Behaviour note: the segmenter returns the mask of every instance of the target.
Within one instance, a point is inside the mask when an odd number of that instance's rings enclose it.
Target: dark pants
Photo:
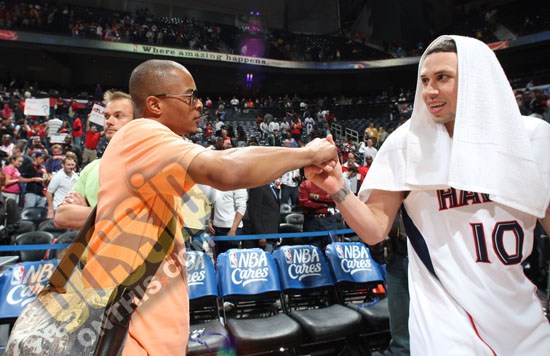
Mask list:
[[[410,355],[408,322],[409,316],[409,302],[408,279],[408,257],[399,254],[395,254],[395,258],[386,265],[386,278],[388,293],[388,302],[390,317],[390,330],[392,337],[390,345],[393,356],[406,356]]]
[[[281,204],[288,204],[290,198],[290,203],[293,208],[298,202],[299,191],[299,187],[298,186],[294,187],[286,186],[288,185],[281,184]]]
[[[304,218],[303,232],[328,231],[337,230],[337,223],[336,219],[334,215],[330,215],[325,217],[316,217],[313,215],[305,215]],[[329,236],[317,236],[315,237],[310,237],[308,240],[309,244],[318,247],[321,251],[330,241]]]
[[[230,249],[235,248],[240,248],[240,241],[215,241],[214,250],[216,259],[219,254],[220,254]],[[214,226],[215,236],[225,236],[229,232],[230,228],[222,228]],[[236,235],[242,234],[242,228],[237,228]]]

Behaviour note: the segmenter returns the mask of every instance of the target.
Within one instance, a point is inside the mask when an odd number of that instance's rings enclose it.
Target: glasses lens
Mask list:
[[[194,107],[197,104],[199,97],[198,91],[199,90],[195,89],[192,92],[192,103]]]

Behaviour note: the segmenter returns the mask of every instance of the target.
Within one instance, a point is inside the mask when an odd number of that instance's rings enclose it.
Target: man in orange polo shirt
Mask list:
[[[182,139],[180,135],[194,133],[201,118],[202,103],[198,98],[195,82],[187,69],[176,62],[164,60],[149,60],[136,67],[130,76],[130,93],[135,103],[136,119],[121,128],[105,152],[100,165],[100,183],[95,231],[91,239],[87,263],[83,271],[83,277],[87,285],[96,288],[106,288],[120,284],[129,274],[140,266],[163,231],[168,228],[174,235],[174,243],[147,289],[131,319],[129,333],[122,356],[157,355],[185,355],[189,331],[188,290],[185,269],[185,248],[181,230],[183,219],[180,213],[180,200],[195,183],[205,184],[221,190],[230,190],[264,185],[288,171],[304,166],[314,165],[329,172],[336,163],[336,148],[325,140],[315,140],[303,149],[291,149],[275,147],[250,147],[218,151],[205,149]]]

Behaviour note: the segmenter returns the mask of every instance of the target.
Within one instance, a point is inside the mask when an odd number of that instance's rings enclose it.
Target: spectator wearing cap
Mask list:
[[[27,182],[26,187],[24,208],[33,207],[46,207],[45,186],[47,182],[47,171],[43,164],[44,162],[44,153],[40,151],[35,151],[32,156],[33,160],[32,164],[25,165],[21,167],[21,176],[25,179],[21,181]]]

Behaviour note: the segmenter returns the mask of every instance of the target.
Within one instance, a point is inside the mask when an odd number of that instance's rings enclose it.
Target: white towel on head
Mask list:
[[[496,202],[538,217],[544,217],[550,200],[550,125],[541,120],[521,116],[511,87],[493,51],[485,44],[475,39],[457,36],[440,36],[426,50],[446,39],[453,39],[457,45],[458,65],[458,93],[453,138],[449,137],[444,125],[434,122],[422,99],[422,82],[418,80],[413,113],[410,120],[389,137],[374,161],[361,189],[365,191],[359,196],[364,200],[371,189],[392,190],[425,190],[452,187],[466,191],[486,193]],[[425,53],[420,60],[419,73],[424,61]],[[387,177],[391,170],[391,180]]]

